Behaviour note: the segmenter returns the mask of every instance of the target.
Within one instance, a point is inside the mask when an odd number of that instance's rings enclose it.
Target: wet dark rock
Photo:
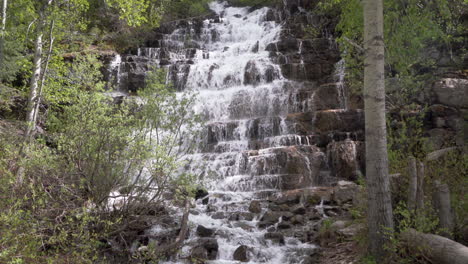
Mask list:
[[[300,205],[295,207],[292,209],[292,211],[294,214],[304,215],[306,212],[306,208],[304,206]]]
[[[257,53],[258,53],[259,49],[259,42],[258,40],[254,46],[253,45],[252,52]]]
[[[211,216],[213,219],[224,219],[226,217],[224,212],[217,212],[215,213]]]
[[[215,260],[217,256],[218,250],[218,244],[216,239],[214,238],[202,238],[198,240],[199,245],[206,249],[207,253],[207,259],[211,260]]]
[[[196,210],[192,210],[194,209],[190,210],[190,214],[194,215],[198,215],[201,213]]]
[[[204,247],[200,246],[195,246],[197,247],[192,248],[190,258],[197,262],[194,263],[197,263],[204,260],[208,259],[208,252]]]
[[[250,259],[250,254],[248,253],[252,250],[250,248],[244,245],[240,245],[235,251],[233,255],[233,259],[239,261],[244,262],[248,262]]]
[[[361,110],[330,110],[318,111],[315,116],[314,130],[318,132],[325,133],[329,133],[333,131],[342,131],[349,132],[356,131],[364,129],[364,112]]]
[[[280,233],[274,232],[269,232],[264,235],[264,237],[265,239],[273,241],[273,242],[278,244],[283,245],[285,244],[284,235]]]
[[[295,225],[300,225],[304,224],[304,216],[300,215],[298,215],[294,216],[291,220],[291,223]]]
[[[262,210],[261,206],[260,201],[255,200],[251,202],[249,206],[249,211],[252,213],[258,214],[261,213]]]
[[[278,226],[279,229],[289,229],[293,226],[288,222],[283,221],[279,223]]]
[[[332,174],[340,178],[352,181],[357,180],[359,176],[363,174],[361,171],[361,166],[364,167],[364,144],[361,142],[357,142],[349,140],[345,140],[343,141],[334,141],[330,143],[327,147],[327,151],[329,154],[329,164],[332,170]]]
[[[285,212],[281,212],[281,215],[282,219],[287,221],[294,217],[294,214],[293,213],[288,211],[283,211]]]
[[[262,217],[260,220],[261,221],[267,223],[273,224],[277,222],[281,216],[282,215],[281,212],[277,212],[267,211]]]
[[[233,213],[229,216],[228,220],[231,221],[238,221],[240,220],[239,213]]]
[[[239,214],[238,219],[241,220],[252,221],[254,217],[253,213],[247,212],[243,212]]]
[[[277,71],[276,70],[273,66],[268,66],[268,67],[265,71],[265,79],[267,83],[273,82],[276,78],[277,80],[279,76]]]
[[[234,225],[235,227],[239,227],[247,231],[252,231],[254,227],[244,222],[235,222]]]
[[[257,85],[261,80],[261,75],[259,70],[256,65],[255,61],[252,60],[247,63],[247,64],[244,71],[244,85]]]
[[[215,230],[208,228],[205,227],[201,225],[200,224],[197,228],[196,232],[198,236],[203,237],[210,237],[214,235]]]

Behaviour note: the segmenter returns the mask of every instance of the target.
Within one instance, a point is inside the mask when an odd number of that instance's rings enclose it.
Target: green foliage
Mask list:
[[[144,24],[150,24],[153,28],[157,26],[161,18],[163,9],[163,1],[139,0],[106,0],[109,6],[113,7],[119,10],[120,18],[126,22],[130,26],[134,26],[138,27]]]
[[[74,188],[63,166],[63,160],[50,149],[40,142],[31,144],[25,149],[25,156],[19,156],[17,150],[20,143],[16,136],[0,134],[0,150],[1,154],[0,171],[2,175],[0,182],[0,234],[0,263],[96,263],[97,255],[101,246],[100,240],[116,222],[101,218],[85,207],[78,189]],[[20,163],[28,176],[23,186],[16,185],[15,176],[12,169]]]
[[[62,56],[54,56],[50,62],[49,73],[45,86],[45,100],[54,107],[75,103],[79,98],[80,95],[87,92],[98,92],[103,91],[104,85],[102,78],[102,74],[100,71],[102,64],[95,55],[88,54],[83,56],[77,55],[72,62],[66,62]]]
[[[459,19],[462,1],[450,1],[442,0],[423,2],[416,0],[404,1],[392,0],[384,2],[384,36],[386,47],[386,52],[385,56],[387,76],[395,78],[399,80],[398,92],[403,91],[408,97],[399,94],[398,106],[404,105],[412,99],[411,95],[419,93],[430,75],[419,76],[423,73],[435,67],[435,60],[430,54],[430,49],[443,47],[450,49],[452,43],[461,41],[459,35],[463,30]],[[339,0],[323,1],[318,5],[320,12],[329,14],[341,10],[339,23],[336,28],[340,35],[338,39],[342,53],[346,63],[347,73],[347,82],[352,94],[360,94],[363,80],[363,57],[362,50],[356,46],[363,46],[363,15],[361,2],[357,0],[344,1]]]
[[[280,3],[280,1],[278,0],[231,0],[230,2],[235,5],[242,6],[273,6]]]
[[[198,116],[193,113],[192,106],[195,99],[194,94],[184,93],[176,94],[170,85],[166,84],[164,71],[156,70],[148,75],[147,87],[138,93],[138,97],[118,105],[112,104],[112,99],[102,93],[99,73],[95,58],[89,56],[75,57],[76,64],[65,65],[61,59],[54,62],[51,77],[48,89],[61,87],[66,89],[52,92],[48,90],[48,99],[52,106],[49,111],[47,144],[41,139],[33,141],[26,146],[19,136],[0,134],[0,226],[0,263],[101,263],[101,249],[105,246],[102,242],[115,235],[116,230],[124,229],[141,214],[160,205],[163,193],[174,192],[176,199],[183,199],[194,194],[194,175],[186,174],[179,175],[177,171],[184,164],[179,157],[193,149],[200,125]],[[20,167],[24,169],[26,178],[22,185],[17,185],[15,171]],[[10,195],[11,189],[15,189],[14,194]],[[123,202],[114,203],[116,198]],[[123,231],[118,231],[120,237]]]
[[[181,19],[191,17],[195,17],[203,15],[210,13],[209,12],[208,4],[212,2],[211,0],[176,0],[174,1],[170,1],[165,4],[166,13],[165,15],[167,20]]]

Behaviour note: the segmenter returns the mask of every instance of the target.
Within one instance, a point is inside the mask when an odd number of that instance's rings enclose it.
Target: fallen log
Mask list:
[[[413,229],[409,229],[400,234],[401,239],[411,253],[417,254],[421,254],[435,264],[468,264],[468,247],[447,238],[438,235],[421,233]]]
[[[448,147],[450,148],[446,148],[434,151],[426,155],[426,161],[432,161],[436,160],[457,149],[456,147]]]

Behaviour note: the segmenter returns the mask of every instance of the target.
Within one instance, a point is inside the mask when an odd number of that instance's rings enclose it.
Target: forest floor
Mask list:
[[[355,241],[346,241],[344,242],[334,241],[329,243],[321,248],[321,255],[319,259],[319,263],[324,264],[357,264],[361,258],[361,251],[357,242]]]

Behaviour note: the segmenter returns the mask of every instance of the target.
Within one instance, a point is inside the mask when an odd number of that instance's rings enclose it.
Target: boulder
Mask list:
[[[261,80],[261,75],[259,70],[256,65],[255,61],[249,61],[246,66],[244,72],[244,85],[257,85]]]
[[[434,92],[436,102],[449,106],[460,108],[468,108],[468,80],[466,79],[444,78],[434,83],[432,88],[433,94]]]
[[[328,144],[327,149],[329,160],[329,164],[331,168],[332,174],[339,178],[353,181],[357,180],[359,175],[362,175],[361,170],[361,164],[364,165],[364,156],[362,152],[364,151],[364,144],[360,142],[353,141],[348,139],[349,140],[340,141],[338,142],[334,141]]]
[[[201,199],[206,197],[207,195],[208,197],[208,193],[205,189],[199,188],[196,191],[195,196],[195,200]]]
[[[217,256],[218,251],[218,247],[219,247],[216,239],[212,238],[202,238],[198,240],[199,245],[206,249],[207,255],[207,259],[211,260],[215,260]]]
[[[332,196],[332,200],[336,202],[336,203],[340,205],[345,203],[348,202],[354,202],[358,196],[358,193],[362,191],[362,188],[356,184],[352,182],[346,181],[339,181],[335,187],[334,188]]]
[[[250,259],[250,254],[249,254],[251,250],[250,248],[244,245],[240,245],[235,251],[233,255],[233,259],[242,262],[248,262]]]
[[[197,228],[196,232],[198,236],[203,237],[210,237],[214,235],[215,230],[208,228],[205,227],[201,225],[200,224]]]
[[[262,210],[261,206],[260,201],[255,200],[251,202],[249,206],[249,211],[252,213],[257,214],[261,213],[261,208]]]
[[[295,214],[300,215],[304,215],[306,212],[306,210],[304,206],[300,205],[296,206],[292,208],[292,213]]]
[[[191,258],[192,259],[196,261],[202,261],[208,259],[208,253],[207,249],[202,246],[197,246],[193,248],[192,248],[190,256]]]
[[[338,234],[346,238],[353,238],[365,229],[365,225],[361,223],[354,223],[356,224],[352,224],[344,228],[339,229],[335,232]]]
[[[315,117],[314,127],[314,131],[322,133],[329,133],[333,131],[339,131],[350,132],[362,130],[364,129],[364,113],[362,110],[352,109],[338,109],[334,110],[329,110],[317,111]]]
[[[282,245],[284,245],[285,241],[284,239],[284,235],[280,233],[274,232],[269,232],[265,234],[264,237],[266,240],[270,240],[275,243]]]

